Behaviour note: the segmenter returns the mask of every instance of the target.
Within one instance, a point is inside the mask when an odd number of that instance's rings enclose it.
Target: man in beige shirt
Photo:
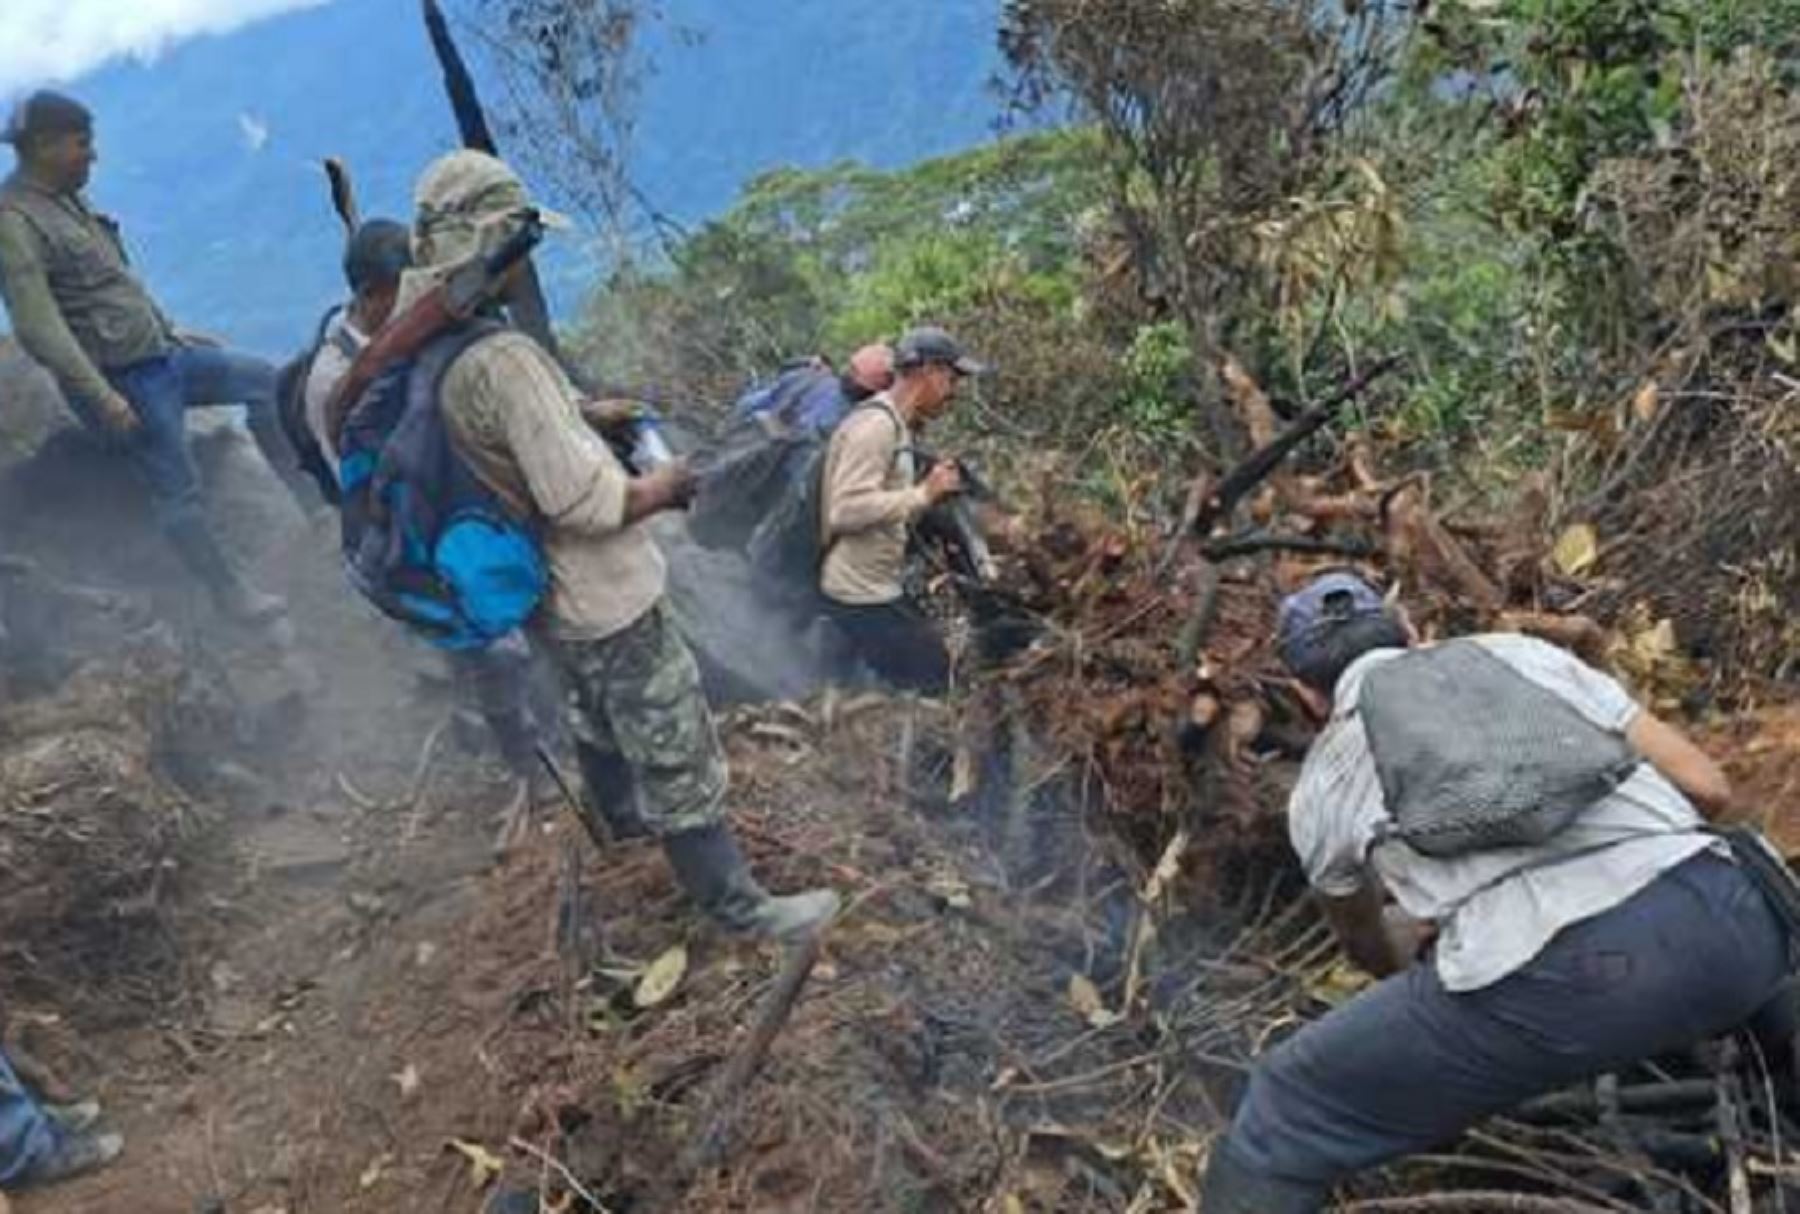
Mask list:
[[[774,898],[753,878],[725,819],[726,764],[696,664],[664,600],[665,564],[642,522],[656,512],[684,505],[692,491],[692,473],[679,461],[634,478],[589,423],[577,393],[551,356],[528,335],[509,329],[479,340],[447,367],[438,396],[452,444],[474,474],[521,517],[538,522],[551,585],[531,626],[556,659],[578,711],[577,746],[590,796],[584,819],[597,838],[619,830],[659,837],[682,886],[709,915],[728,930],[787,938],[817,930],[837,912],[838,897],[827,889]],[[463,150],[442,158],[427,169],[416,188],[415,269],[402,284],[401,310],[438,271],[499,248],[533,208],[520,181],[503,162],[481,153]]]
[[[894,388],[857,407],[834,431],[825,455],[821,501],[826,549],[819,582],[827,613],[856,657],[887,683],[904,690],[941,695],[949,686],[949,657],[935,626],[905,591],[903,582],[909,529],[929,507],[962,490],[960,474],[954,460],[940,460],[922,480],[917,480],[912,435],[948,410],[964,378],[985,371],[944,329],[924,327],[907,332],[894,347]]]

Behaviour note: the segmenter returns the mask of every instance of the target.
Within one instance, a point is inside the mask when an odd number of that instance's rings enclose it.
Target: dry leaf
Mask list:
[[[1094,1028],[1107,1028],[1123,1019],[1120,1015],[1107,1009],[1096,985],[1082,973],[1071,974],[1068,986],[1068,998],[1073,1008]]]
[[[1185,830],[1179,830],[1165,848],[1143,892],[1143,901],[1150,904],[1157,902],[1163,893],[1179,874],[1181,862],[1188,845],[1189,837]]]
[[[1644,382],[1634,395],[1631,406],[1633,415],[1639,423],[1646,423],[1652,420],[1656,414],[1659,402],[1659,387],[1655,380],[1651,379]]]
[[[502,1174],[504,1165],[501,1159],[480,1145],[453,1138],[445,1145],[460,1154],[468,1161],[470,1169],[470,1183],[477,1189],[484,1189]]]
[[[1599,550],[1597,533],[1591,525],[1583,523],[1573,525],[1565,529],[1557,540],[1552,553],[1552,558],[1558,569],[1566,576],[1576,577],[1590,569],[1598,560]]]
[[[951,874],[941,873],[932,877],[926,887],[929,892],[953,909],[969,909],[972,905],[972,897],[968,884]]]
[[[392,1159],[392,1154],[385,1152],[375,1158],[361,1174],[359,1178],[359,1188],[366,1190],[371,1188],[379,1182],[387,1165]]]
[[[686,948],[679,944],[667,950],[651,964],[637,984],[633,997],[635,1005],[640,1009],[658,1006],[668,1000],[676,990],[686,973],[688,961]]]
[[[1373,979],[1362,971],[1353,968],[1345,962],[1339,961],[1333,967],[1307,987],[1308,994],[1331,1007],[1339,1006],[1372,985]]]
[[[1673,655],[1678,647],[1672,620],[1663,617],[1650,627],[1633,635],[1631,641],[1633,652],[1646,663],[1653,663]]]
[[[1026,1208],[1022,1200],[1016,1194],[1008,1193],[1001,1200],[1001,1214],[1026,1214]]]

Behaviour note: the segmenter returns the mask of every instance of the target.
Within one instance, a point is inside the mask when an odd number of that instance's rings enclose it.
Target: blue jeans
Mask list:
[[[22,1084],[4,1054],[0,1051],[0,1190],[7,1190],[16,1185],[27,1170],[48,1156],[60,1143],[60,1131]]]
[[[200,478],[185,433],[185,411],[197,407],[239,404],[246,406],[248,428],[267,462],[286,483],[293,484],[292,459],[276,413],[276,367],[265,360],[236,351],[200,346],[178,346],[164,355],[108,372],[114,387],[129,400],[143,425],[127,451],[151,492],[160,522],[170,530],[202,515]]]
[[[1289,1038],[1259,1061],[1225,1141],[1228,1148],[1249,1171],[1285,1182],[1324,1187],[1360,1169],[1448,1142],[1477,1121],[1551,1090],[1734,1030],[1773,997],[1786,971],[1786,934],[1757,887],[1730,862],[1705,852],[1664,873],[1624,904],[1560,931],[1536,958],[1492,986],[1468,992],[1447,992],[1428,959],[1384,981]]]

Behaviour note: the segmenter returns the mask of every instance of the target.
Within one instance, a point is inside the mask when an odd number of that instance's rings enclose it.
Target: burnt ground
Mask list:
[[[268,580],[288,593],[325,685],[304,716],[281,701],[283,670],[182,588],[129,490],[94,476],[93,452],[53,446],[0,484],[6,543],[57,576],[138,596],[179,635],[190,673],[221,688],[205,729],[188,728],[172,771],[193,822],[167,879],[150,885],[151,918],[127,931],[122,909],[86,939],[86,967],[6,992],[28,1041],[78,1088],[101,1096],[129,1144],[122,1162],[88,1181],[13,1201],[19,1213],[133,1214],[478,1211],[501,1184],[540,1190],[547,1209],[666,1210],[1191,1210],[1195,1171],[1253,1052],[1352,989],[1277,856],[1199,839],[1157,867],[1097,821],[1078,757],[1035,743],[1005,696],[961,719],[865,696],[775,703],[727,715],[735,820],[766,882],[778,889],[830,882],[848,902],[761,1071],[739,1089],[720,1088],[786,958],[779,950],[720,938],[684,906],[655,848],[594,849],[550,806],[504,863],[489,847],[512,791],[480,741],[456,729],[433,661],[341,591],[325,534],[272,500],[232,434],[207,449],[221,515]],[[1780,800],[1794,788],[1792,711],[1774,708],[1721,725],[1710,737],[1747,785]],[[1293,769],[1275,751],[1250,750],[1246,787],[1270,816]],[[1445,1162],[1428,1182],[1372,1178],[1363,1195],[1430,1189]],[[644,992],[647,973],[674,974],[676,946],[686,957],[666,997]],[[44,508],[67,483],[94,486],[79,502]],[[1538,1164],[1526,1183],[1555,1191],[1558,1176]],[[689,1145],[709,1133],[717,1150],[694,1160]],[[1618,1165],[1586,1154],[1582,1178]],[[1609,1208],[1635,1208],[1627,1179]]]
[[[490,847],[513,790],[479,740],[457,730],[433,661],[341,591],[326,534],[273,497],[239,434],[201,439],[218,515],[268,583],[287,592],[324,687],[303,716],[285,702],[282,665],[212,616],[167,561],[129,484],[98,478],[107,460],[73,437],[52,442],[4,480],[8,546],[55,579],[132,597],[174,631],[227,708],[183,740],[175,773],[195,825],[149,894],[155,913],[143,931],[88,926],[82,968],[13,989],[9,1008],[26,1041],[76,1088],[99,1095],[129,1143],[121,1163],[88,1181],[14,1200],[21,1213],[479,1210],[484,1199],[458,1141],[492,1153],[514,1181],[536,1186],[559,1160],[610,1209],[970,1209],[1012,1195],[1028,1208],[1123,1209],[1139,1191],[1168,1199],[1185,1187],[1229,1076],[1167,1067],[1168,1030],[1147,1009],[1195,1008],[1196,987],[1157,978],[1138,898],[1141,868],[1089,833],[1058,762],[1026,755],[951,808],[956,746],[949,720],[873,698],[776,705],[731,716],[735,819],[766,881],[778,889],[828,881],[849,904],[759,1077],[733,1098],[715,1162],[680,1167],[682,1150],[720,1097],[714,1089],[782,961],[781,952],[719,937],[682,904],[657,850],[637,845],[600,855],[550,806],[512,857],[497,866]],[[632,995],[647,965],[680,944],[688,951],[684,977],[668,1001],[640,1009]],[[1222,929],[1171,931],[1171,951],[1225,953],[1231,936]],[[1116,1015],[1128,985],[1139,1015]]]

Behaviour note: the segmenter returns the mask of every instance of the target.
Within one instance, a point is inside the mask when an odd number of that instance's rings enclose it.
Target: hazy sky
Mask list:
[[[284,11],[317,5],[330,0],[0,0],[0,96],[11,96],[30,86],[77,77],[118,56],[152,57],[176,41],[199,34],[225,32],[256,19]]]

